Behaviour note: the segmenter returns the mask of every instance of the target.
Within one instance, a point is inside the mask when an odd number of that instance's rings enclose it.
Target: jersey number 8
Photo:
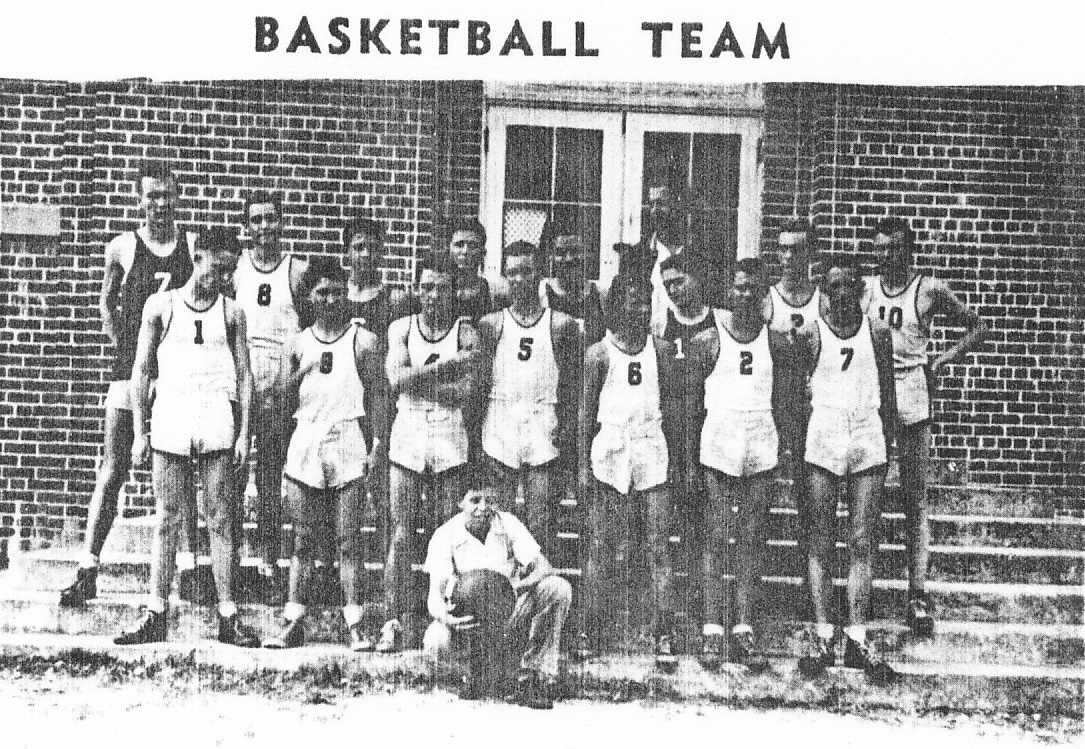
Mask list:
[[[258,305],[263,306],[269,306],[271,302],[271,285],[268,283],[262,283],[258,286],[257,301]]]
[[[322,373],[327,374],[332,371],[333,363],[333,352],[327,351],[321,354],[319,370]]]

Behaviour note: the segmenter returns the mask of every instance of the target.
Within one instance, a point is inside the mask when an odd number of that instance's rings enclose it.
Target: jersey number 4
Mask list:
[[[901,307],[890,307],[888,311],[888,323],[891,328],[898,330],[902,329],[903,319],[903,312]],[[886,321],[886,306],[879,306],[879,317],[882,321]]]
[[[262,283],[258,286],[257,301],[258,305],[263,306],[269,306],[271,303],[271,285],[268,283]]]
[[[521,337],[519,344],[519,349],[517,357],[520,361],[528,361],[531,357],[532,353],[533,337]]]

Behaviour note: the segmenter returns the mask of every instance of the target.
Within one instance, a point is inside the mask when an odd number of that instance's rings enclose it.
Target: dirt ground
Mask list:
[[[883,749],[985,746],[996,742],[999,747],[1075,744],[1082,742],[1081,721],[1037,715],[986,715],[932,714],[911,717],[888,711],[860,714],[804,709],[732,709],[718,705],[642,702],[611,704],[578,700],[559,702],[553,711],[544,712],[496,703],[463,703],[449,691],[345,684],[322,688],[288,682],[229,686],[224,680],[100,672],[80,677],[48,670],[34,675],[4,668],[0,673],[0,710],[3,747],[197,747],[314,747],[367,743],[385,738],[396,747],[553,747],[594,745],[604,747],[685,747],[733,745],[789,746],[799,739],[804,749],[823,746]]]

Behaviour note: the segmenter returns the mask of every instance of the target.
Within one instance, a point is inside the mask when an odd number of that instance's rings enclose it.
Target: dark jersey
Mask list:
[[[374,297],[366,301],[360,301],[354,298],[351,299],[351,315],[352,319],[377,336],[380,341],[386,341],[388,329],[391,319],[391,294],[389,286],[382,286],[380,292]]]
[[[485,315],[495,310],[487,280],[480,277],[477,283],[470,286],[457,288],[456,295],[456,315],[469,318],[476,322]]]
[[[576,296],[568,293],[558,294],[548,283],[545,287],[547,304],[550,308],[567,314],[583,322],[584,342],[585,347],[592,345],[602,339],[605,332],[605,323],[600,292],[594,283],[589,283],[587,292]]]
[[[144,306],[150,295],[156,292],[179,288],[189,280],[193,269],[186,233],[178,229],[178,237],[173,251],[167,257],[159,257],[150,251],[138,233],[134,231],[136,244],[132,264],[121,286],[115,328],[117,340],[112,377],[114,381],[127,380],[131,378]]]
[[[680,358],[684,357],[690,343],[695,336],[705,330],[712,329],[715,325],[715,317],[710,307],[703,319],[691,324],[687,324],[677,319],[673,311],[668,308],[666,324],[662,338],[675,343],[677,349],[676,356]]]

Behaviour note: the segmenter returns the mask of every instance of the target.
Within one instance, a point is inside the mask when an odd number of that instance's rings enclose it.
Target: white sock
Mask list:
[[[835,627],[831,624],[817,624],[817,636],[823,640],[832,640],[835,633]]]
[[[100,557],[101,556],[87,553],[82,556],[80,563],[80,568],[85,569],[96,569],[100,564]]]
[[[731,631],[732,634],[738,634],[753,633],[752,627],[746,624],[738,624],[733,627]]]
[[[707,623],[703,625],[703,636],[715,635],[719,635],[721,636],[725,634],[723,627],[717,623]]]
[[[152,612],[161,614],[165,612],[167,603],[165,599],[152,596],[147,599],[147,609]]]
[[[865,644],[866,640],[866,627],[863,625],[853,625],[845,628],[845,633],[850,639],[854,640],[860,644]]]
[[[351,604],[352,605],[346,605],[342,608],[344,619],[348,627],[352,627],[361,621],[362,611],[360,606]]]
[[[284,608],[284,618],[290,621],[296,621],[305,616],[306,610],[306,606],[296,602],[288,602]]]
[[[218,612],[220,617],[225,618],[229,618],[237,614],[237,609],[236,605],[232,600],[218,603]]]

